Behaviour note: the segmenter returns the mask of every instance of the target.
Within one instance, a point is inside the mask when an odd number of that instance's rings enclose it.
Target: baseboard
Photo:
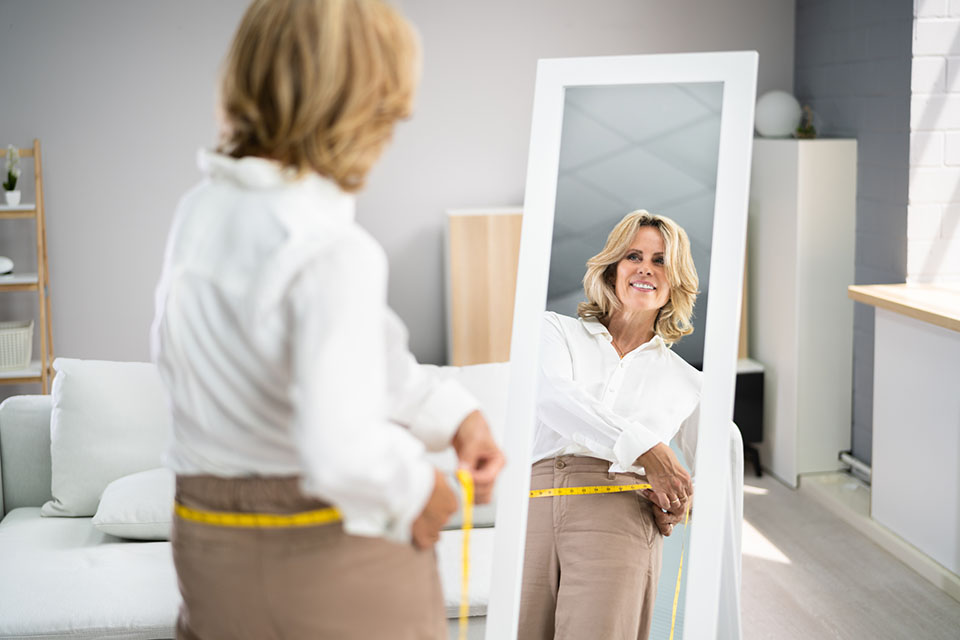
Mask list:
[[[799,490],[817,501],[921,576],[956,600],[960,603],[960,576],[955,574],[897,535],[871,518],[869,514],[869,486],[848,472],[808,474],[800,477]]]

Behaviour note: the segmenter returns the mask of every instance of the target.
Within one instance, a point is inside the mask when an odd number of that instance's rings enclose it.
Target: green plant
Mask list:
[[[814,115],[812,109],[809,105],[804,105],[801,120],[794,134],[794,137],[800,139],[813,139],[817,137],[817,132],[814,123]]]
[[[17,180],[21,174],[19,166],[20,157],[18,149],[13,145],[8,145],[6,156],[6,179],[3,183],[4,190],[11,191],[16,189]]]

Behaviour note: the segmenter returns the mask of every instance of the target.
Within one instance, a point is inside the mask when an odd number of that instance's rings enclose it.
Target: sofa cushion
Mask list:
[[[124,476],[110,483],[104,491],[92,524],[100,531],[117,537],[142,540],[169,540],[172,524],[172,517],[175,492],[175,474],[165,467]]]
[[[170,433],[170,413],[163,386],[155,365],[147,363],[94,361],[59,358],[53,364],[57,373],[53,383],[51,425],[52,500],[43,505],[42,514],[46,516],[92,516],[96,511],[100,496],[109,483],[123,476],[161,466],[161,455]]]
[[[169,542],[126,542],[93,529],[90,518],[42,518],[38,507],[13,509],[0,524],[0,638],[172,638],[180,600]]]

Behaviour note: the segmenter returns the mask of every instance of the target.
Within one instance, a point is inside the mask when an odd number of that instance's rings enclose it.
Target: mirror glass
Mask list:
[[[576,318],[577,304],[584,300],[582,281],[587,260],[601,250],[611,229],[625,214],[640,208],[671,218],[687,231],[701,287],[693,315],[694,332],[674,345],[673,349],[698,369],[702,369],[718,161],[723,82],[570,87],[565,95],[558,179],[546,309]]]
[[[700,284],[693,316],[694,332],[673,345],[672,350],[697,369],[702,369],[719,151],[723,82],[706,82],[567,87],[565,93],[547,294],[546,309],[576,319],[577,305],[585,300],[583,281],[587,260],[601,251],[611,230],[627,213],[640,209],[674,219],[687,233]],[[676,526],[671,536],[663,538],[661,567],[649,638],[669,638],[682,542],[688,534],[684,526]],[[685,584],[681,582],[674,637],[682,637]],[[570,498],[581,500],[603,500],[605,495]],[[593,614],[616,617],[620,614],[613,610]],[[592,396],[603,395],[596,389],[583,389]],[[672,445],[680,461],[687,464],[676,445]],[[640,414],[622,416],[635,421]],[[611,409],[625,406],[619,400]]]

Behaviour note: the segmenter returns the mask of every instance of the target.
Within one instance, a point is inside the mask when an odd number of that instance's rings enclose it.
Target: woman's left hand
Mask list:
[[[651,503],[651,507],[658,527],[662,535],[669,536],[672,532],[675,525],[683,522],[687,514],[687,503],[692,502],[692,496],[685,501],[678,505],[670,511],[664,511],[658,507],[655,503]],[[689,509],[692,511],[692,504]]]

